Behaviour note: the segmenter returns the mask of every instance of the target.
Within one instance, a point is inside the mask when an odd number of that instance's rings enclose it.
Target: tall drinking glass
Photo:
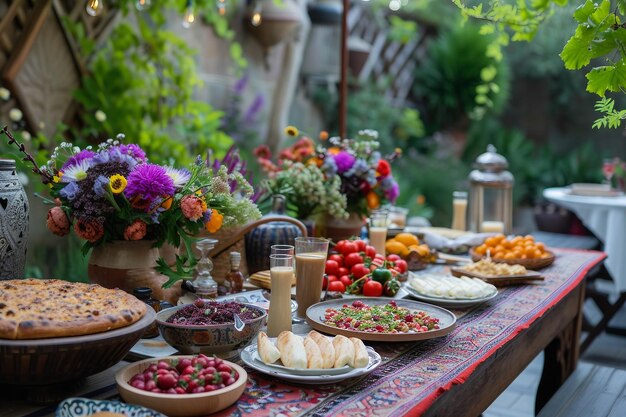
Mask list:
[[[296,265],[296,299],[298,304],[297,315],[302,318],[306,317],[306,310],[312,305],[320,301],[323,283],[323,278],[328,250],[329,241],[327,239],[312,237],[296,237],[295,241]]]
[[[285,254],[274,254],[270,256],[270,276],[271,294],[269,311],[267,325],[267,334],[271,337],[276,337],[283,331],[291,331],[292,327],[291,312],[291,286],[293,275],[293,255]]]
[[[377,253],[385,255],[385,248],[388,226],[388,210],[374,210],[369,217],[369,238],[370,244],[375,248]]]
[[[276,244],[271,246],[271,255],[278,254],[294,255],[295,253],[295,249],[293,245]]]

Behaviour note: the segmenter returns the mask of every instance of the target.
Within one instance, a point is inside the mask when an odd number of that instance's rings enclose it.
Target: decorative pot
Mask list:
[[[300,226],[296,225],[293,218],[285,215],[285,197],[281,195],[274,195],[272,202],[272,211],[261,219],[273,219],[272,221],[258,226],[253,229],[246,235],[245,240],[249,273],[270,269],[269,260],[272,245],[294,245],[294,240],[296,237],[303,236]]]
[[[355,213],[351,213],[347,219],[342,219],[334,217],[335,216],[326,215],[324,219],[324,229],[320,228],[318,232],[322,232],[324,236],[336,243],[340,240],[347,239],[354,237],[361,237],[361,230],[364,224],[364,218]]]
[[[27,196],[18,178],[15,161],[10,159],[0,159],[0,280],[24,278],[24,274],[29,226],[28,221],[29,205]]]
[[[108,288],[119,288],[131,294],[136,287],[148,287],[152,289],[152,297],[158,300],[165,300],[175,305],[182,293],[180,281],[170,288],[163,290],[162,285],[167,281],[167,277],[158,273],[154,268],[159,257],[159,248],[154,247],[154,241],[149,240],[129,241],[118,240],[98,246],[93,249],[88,262],[88,274],[90,281]]]

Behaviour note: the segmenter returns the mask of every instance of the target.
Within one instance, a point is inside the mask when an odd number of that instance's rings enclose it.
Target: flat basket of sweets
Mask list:
[[[534,237],[530,235],[523,236],[517,236],[507,239],[504,235],[500,234],[485,239],[484,243],[471,249],[469,253],[473,261],[478,261],[484,258],[491,258],[494,262],[515,265],[520,265],[528,269],[535,270],[547,267],[553,263],[555,258],[554,253],[546,249],[545,245],[540,242],[535,242]]]
[[[536,271],[530,270],[523,266],[518,264],[497,263],[490,258],[483,258],[476,262],[459,267],[451,268],[452,275],[459,277],[465,276],[477,278],[497,286],[509,285],[523,283],[530,281],[544,280],[544,276]]]

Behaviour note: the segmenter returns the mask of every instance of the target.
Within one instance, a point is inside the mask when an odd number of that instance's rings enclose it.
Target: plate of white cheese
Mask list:
[[[427,302],[444,307],[458,308],[471,306],[485,302],[497,296],[498,292],[496,287],[477,278],[461,277],[457,277],[450,275],[420,274],[421,275],[413,274],[405,286],[405,290],[413,297],[421,301]]]

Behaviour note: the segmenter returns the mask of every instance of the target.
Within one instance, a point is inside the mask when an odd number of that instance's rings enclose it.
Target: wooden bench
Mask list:
[[[626,370],[619,369],[579,362],[577,369],[568,379],[541,410],[536,417],[626,417]]]

